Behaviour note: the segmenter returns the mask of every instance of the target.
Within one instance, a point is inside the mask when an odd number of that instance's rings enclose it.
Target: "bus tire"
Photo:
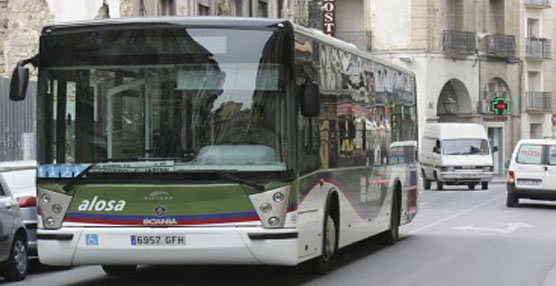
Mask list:
[[[322,247],[322,251],[320,256],[309,261],[303,266],[304,270],[307,274],[316,275],[322,275],[327,273],[330,268],[331,263],[335,253],[337,249],[338,241],[337,242],[338,234],[338,229],[336,220],[331,216],[331,199],[329,195],[323,224]]]
[[[102,268],[105,273],[110,276],[127,276],[132,275],[137,272],[136,271],[137,267],[136,265],[102,265]]]
[[[470,190],[474,190],[475,188],[475,184],[473,183],[469,183],[468,186],[469,191]]]
[[[489,182],[482,182],[481,184],[482,190],[487,190],[489,186]]]
[[[398,185],[393,193],[393,198],[391,210],[390,223],[390,227],[387,231],[380,234],[380,240],[381,244],[388,245],[394,245],[399,238],[399,229],[401,217],[401,197],[400,188]]]

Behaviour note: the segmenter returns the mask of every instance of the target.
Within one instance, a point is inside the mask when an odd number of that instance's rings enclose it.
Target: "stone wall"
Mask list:
[[[17,62],[23,59],[28,58],[36,54],[38,50],[39,37],[43,26],[53,20],[53,15],[51,14],[46,0],[10,0],[7,5],[8,11],[6,34],[2,39],[4,39],[3,46],[3,60],[5,67],[3,73],[6,74],[10,72]]]
[[[0,39],[4,39],[6,34],[6,30],[8,26],[8,0],[0,0]],[[1,42],[0,43],[0,75],[5,73],[5,69],[4,52],[4,48]]]

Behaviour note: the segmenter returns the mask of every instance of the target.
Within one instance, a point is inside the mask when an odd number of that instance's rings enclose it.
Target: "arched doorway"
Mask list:
[[[471,114],[472,112],[471,101],[469,93],[462,81],[455,79],[451,79],[442,87],[437,103],[437,107],[436,109],[439,122],[462,121],[457,119],[462,115]]]

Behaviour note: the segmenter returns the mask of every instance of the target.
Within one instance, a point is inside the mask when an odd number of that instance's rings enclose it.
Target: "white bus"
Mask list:
[[[42,31],[39,55],[20,63],[14,72],[11,96],[13,100],[24,100],[26,64],[33,64],[39,67],[38,110],[38,202],[39,212],[38,249],[41,262],[50,265],[101,265],[109,275],[131,274],[138,264],[248,264],[297,265],[305,262],[318,272],[325,272],[337,249],[375,235],[382,235],[385,242],[394,243],[398,237],[399,226],[410,222],[417,213],[417,186],[418,170],[414,143],[418,133],[414,74],[408,71],[376,59],[346,43],[279,19],[199,18],[179,18],[175,17],[105,20],[49,25]],[[396,149],[394,161],[389,154],[393,145]]]

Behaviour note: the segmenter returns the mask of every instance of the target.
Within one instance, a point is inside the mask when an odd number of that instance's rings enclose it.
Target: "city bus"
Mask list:
[[[229,264],[302,265],[319,273],[325,273],[338,249],[373,236],[391,245],[399,238],[399,227],[412,221],[417,212],[418,165],[416,156],[418,131],[415,78],[413,73],[360,51],[352,45],[282,19],[166,17],[162,18],[110,19],[47,25],[41,32],[39,54],[19,63],[13,73],[10,94],[11,100],[24,100],[29,74],[26,64],[38,67],[37,110],[37,150],[39,166],[37,171],[38,249],[40,262],[49,265],[101,265],[108,275],[132,274],[138,265],[175,264]]]

